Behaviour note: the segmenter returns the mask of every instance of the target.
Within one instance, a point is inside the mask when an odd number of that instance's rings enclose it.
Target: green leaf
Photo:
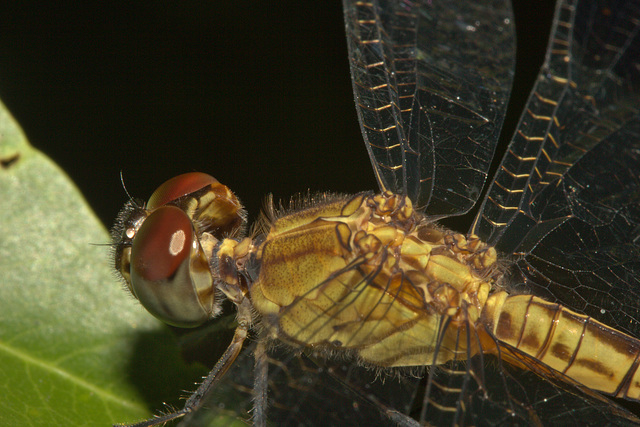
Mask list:
[[[194,382],[207,372],[201,365],[189,367],[181,360],[173,333],[149,315],[122,288],[109,265],[109,235],[86,204],[78,190],[54,163],[27,143],[24,135],[4,106],[0,103],[0,426],[79,425],[106,425],[116,422],[131,422],[150,416],[167,399],[178,398],[182,390],[194,390]],[[183,401],[168,401],[179,408]]]

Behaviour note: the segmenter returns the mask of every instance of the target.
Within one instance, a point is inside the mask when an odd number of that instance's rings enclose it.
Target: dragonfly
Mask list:
[[[131,199],[124,207],[113,229],[115,265],[130,292],[156,317],[174,326],[195,327],[220,315],[223,298],[237,307],[237,325],[231,343],[197,391],[188,398],[183,409],[136,424],[142,427],[195,416],[212,396],[226,393],[233,368],[248,362],[241,352],[249,334],[255,332],[252,421],[257,425],[327,423],[329,413],[334,423],[353,424],[359,417],[383,425],[492,425],[599,424],[638,425],[640,383],[640,3],[632,2],[563,0],[558,3],[546,57],[514,135],[492,179],[483,193],[507,108],[514,68],[514,26],[509,2],[343,1],[356,111],[381,193],[366,192],[352,196],[321,194],[298,198],[288,210],[269,202],[264,216],[246,237],[246,214],[234,193],[210,175],[193,172],[173,178],[159,187],[146,203]],[[438,220],[468,213],[476,205],[479,210],[466,235],[437,225]],[[277,357],[295,352],[288,365]],[[312,363],[293,367],[295,359]]]

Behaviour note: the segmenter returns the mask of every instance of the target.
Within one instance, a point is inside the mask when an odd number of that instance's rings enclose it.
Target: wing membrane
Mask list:
[[[640,334],[640,128],[640,5],[630,2],[580,2],[565,2],[559,6],[554,26],[555,30],[547,59],[512,142],[472,230],[506,253],[518,253],[521,257],[511,270],[511,281],[522,285],[524,291],[561,303],[635,336]]]
[[[635,2],[590,2],[564,1],[558,7],[546,60],[516,132],[471,231],[502,251],[516,257],[506,276],[514,292],[530,293],[564,305],[636,337],[640,335],[640,89],[640,6]],[[515,382],[525,386],[528,405],[536,415],[557,414],[558,418],[547,418],[547,423],[561,424],[578,422],[632,424],[638,421],[610,400],[591,392],[571,387],[542,372],[544,381],[525,372],[508,368]]]
[[[473,232],[505,253],[526,253],[545,235],[573,217],[580,217],[581,213],[574,210],[558,209],[558,205],[549,204],[550,195],[554,193],[558,204],[575,207],[575,193],[568,188],[570,175],[576,178],[581,160],[585,155],[603,145],[614,147],[609,153],[615,156],[615,146],[625,133],[632,132],[637,115],[640,80],[638,61],[640,50],[638,5],[630,2],[580,2],[572,1],[559,4],[553,26],[553,32],[546,59],[515,134],[472,228]],[[622,159],[620,166],[625,169],[639,168],[636,159]],[[603,194],[624,187],[626,183],[612,182]],[[608,161],[614,159],[601,158],[601,169],[611,170]],[[593,213],[597,216],[607,215],[601,210]],[[632,146],[627,148],[632,153],[636,149]],[[617,205],[609,208],[615,211]]]
[[[344,10],[354,94],[362,132],[381,189],[409,195],[417,207],[434,216],[458,215],[467,211],[475,204],[485,180],[502,124],[513,77],[514,33],[510,6],[504,1],[494,1],[481,6],[473,2],[395,2],[381,1],[365,2],[344,0]]]
[[[640,15],[632,4],[563,2],[559,7],[547,60],[514,138],[472,230],[506,253],[518,256],[508,273],[516,291],[530,292],[562,304],[636,336],[640,335],[640,119],[638,100],[638,26]],[[369,3],[345,1],[345,15],[357,109],[367,147],[381,188],[406,193],[428,213],[436,216],[466,212],[478,197],[502,121],[510,81],[511,59],[510,53],[488,65],[479,62],[463,70],[463,60],[472,54],[462,16],[485,23],[483,14],[502,13],[503,8],[469,11],[461,16],[458,4]],[[492,355],[479,354],[470,359],[428,368],[422,385],[408,374],[389,379],[343,360],[318,358],[319,367],[303,356],[287,357],[274,349],[270,381],[271,419],[281,425],[353,424],[392,425],[388,415],[394,411],[436,425],[493,425],[636,424],[638,419],[607,397],[575,385],[515,349],[503,348],[503,356],[527,366],[529,370],[512,366]],[[481,39],[500,47],[513,37],[510,26],[502,34]],[[321,330],[326,319],[320,316],[305,326]],[[488,58],[488,47],[479,46],[476,55]],[[343,306],[355,305],[360,295],[353,295]],[[477,337],[461,335],[460,341],[476,342]],[[248,392],[252,385],[250,377],[243,385]],[[502,17],[493,21],[495,32]],[[489,93],[498,93],[491,103]]]
[[[472,230],[506,253],[519,256],[509,271],[509,280],[519,289],[556,301],[634,335],[639,336],[640,294],[640,122],[638,114],[638,73],[637,11],[630,5],[565,2],[559,6],[547,60],[514,140]],[[356,103],[363,133],[381,188],[409,194],[418,205],[434,216],[464,212],[473,204],[484,179],[504,110],[482,100],[486,83],[460,101],[454,94],[483,72],[471,71],[470,76],[459,76],[447,61],[458,64],[466,49],[451,53],[455,59],[440,59],[438,49],[448,45],[424,28],[440,19],[459,24],[465,20],[434,9],[434,4],[344,3]],[[572,384],[515,349],[503,349],[532,370],[510,366],[491,355],[478,355],[467,361],[428,368],[424,390],[410,410],[377,380],[363,385],[361,374],[348,375],[343,381],[367,399],[436,425],[505,425],[601,424],[634,425],[638,419],[607,397]],[[442,32],[452,49],[458,44],[453,26]],[[478,105],[500,116],[497,120],[484,120],[491,115],[470,105]],[[346,407],[329,399],[325,411]],[[299,408],[307,421],[315,419],[300,405],[287,406]],[[281,395],[295,403],[300,395]],[[502,89],[501,78],[494,78],[495,88]],[[435,47],[427,53],[427,39]],[[349,373],[360,368],[349,366]]]

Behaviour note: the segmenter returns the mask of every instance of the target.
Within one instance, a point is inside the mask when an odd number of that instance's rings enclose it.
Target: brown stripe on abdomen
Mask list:
[[[624,333],[609,327],[587,316],[582,315],[555,304],[533,296],[520,295],[507,297],[497,313],[492,314],[497,323],[490,325],[493,333],[497,339],[539,360],[546,365],[588,387],[609,394],[636,399],[640,399],[640,373],[637,368],[640,363],[640,341]]]

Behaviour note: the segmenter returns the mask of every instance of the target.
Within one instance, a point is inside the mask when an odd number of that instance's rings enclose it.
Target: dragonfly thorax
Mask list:
[[[475,327],[492,288],[501,274],[496,267],[496,251],[473,236],[466,237],[441,228],[413,210],[411,201],[406,197],[387,192],[377,195],[365,193],[350,197],[338,197],[315,209],[297,211],[276,220],[264,241],[256,250],[256,261],[260,266],[259,274],[249,289],[253,307],[257,310],[271,336],[296,345],[355,353],[362,361],[379,366],[411,366],[445,362],[459,355],[461,348],[452,342],[442,344],[441,328],[445,322],[455,324],[459,327]]]

